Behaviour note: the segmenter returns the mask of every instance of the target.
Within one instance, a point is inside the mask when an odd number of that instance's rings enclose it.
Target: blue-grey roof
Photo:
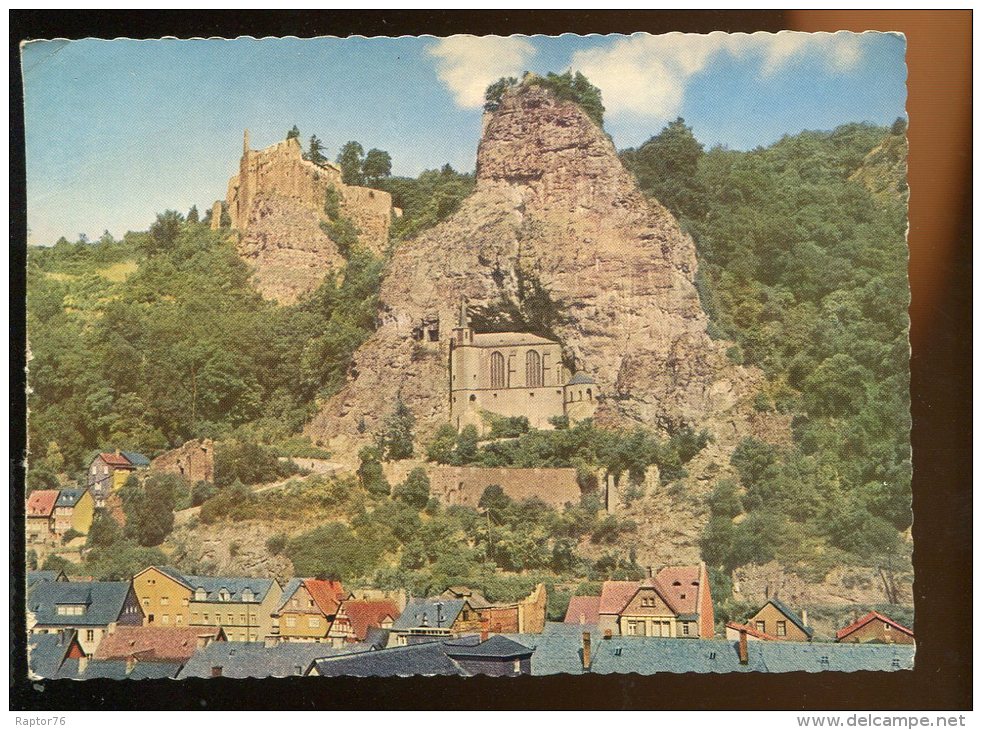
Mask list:
[[[72,640],[75,635],[75,631],[67,631],[58,633],[30,635],[28,643],[28,654],[29,670],[32,676],[51,679],[56,678],[64,662]]]
[[[841,672],[864,671],[895,671],[912,669],[914,664],[915,645],[887,644],[846,644],[805,642],[759,641],[750,643],[749,648],[759,651],[768,672],[786,672],[801,671],[808,672],[831,671]]]
[[[342,649],[334,649],[328,644],[309,642],[283,642],[267,648],[262,642],[214,642],[195,653],[186,663],[180,673],[179,678],[198,677],[211,677],[213,667],[220,666],[224,677],[245,678],[284,677],[304,673],[315,659],[355,651],[367,651],[370,647],[360,644],[352,644]]]
[[[132,465],[140,467],[150,466],[150,461],[148,457],[138,452],[128,451],[120,451],[121,455],[125,457]]]
[[[48,570],[40,570],[36,571],[27,571],[26,578],[27,587],[31,588],[39,583],[57,581],[62,574],[62,571]]]
[[[516,634],[507,637],[534,649],[531,660],[532,675],[544,675],[564,673],[582,674],[582,634],[585,629],[591,633],[591,672],[600,674],[625,673],[651,674],[662,672],[675,673],[833,671],[894,671],[913,667],[914,646],[909,645],[836,644],[830,643],[752,641],[748,642],[748,664],[740,664],[737,641],[669,638],[614,636],[610,640],[591,628],[549,622],[542,634]]]
[[[55,507],[74,507],[85,493],[86,489],[74,488],[68,488],[60,490]]]
[[[37,583],[28,594],[28,610],[34,613],[37,624],[41,626],[105,626],[118,620],[130,587],[129,582],[69,582],[56,581]],[[85,609],[82,615],[59,615],[56,610],[59,604],[84,605]]]
[[[773,605],[789,620],[809,637],[813,637],[813,630],[805,625],[798,614],[785,604],[779,598],[772,598],[768,601]]]
[[[284,607],[292,596],[303,583],[303,578],[291,578],[284,588],[281,597],[280,604],[276,610],[277,614]]]
[[[399,617],[393,624],[392,630],[399,632],[422,627],[431,628],[449,628],[460,614],[467,600],[461,599],[415,599],[409,602]]]
[[[585,372],[581,371],[573,375],[566,385],[593,384],[595,384],[595,380]]]
[[[470,674],[447,654],[447,641],[435,640],[404,646],[316,659],[312,665],[320,676],[377,676],[382,677],[422,675],[429,676],[466,676]],[[476,644],[479,637],[469,637]],[[454,640],[458,645],[462,644],[463,640]]]
[[[136,662],[132,665],[131,670],[127,673],[127,662],[123,660],[89,660],[84,670],[80,671],[80,663],[78,659],[68,659],[63,665],[56,678],[84,680],[96,679],[131,680],[176,678],[182,665],[175,662]]]
[[[220,590],[224,589],[229,592],[228,602],[235,603],[243,601],[242,594],[247,588],[253,592],[253,602],[262,602],[273,585],[274,580],[270,578],[226,577],[184,575],[183,580],[195,590],[202,587],[206,592],[208,601],[219,601]],[[190,600],[195,600],[194,593]]]
[[[446,654],[452,658],[463,657],[476,657],[506,659],[530,656],[534,652],[532,648],[501,635],[496,634],[491,636],[486,640],[476,645],[469,641],[449,641],[444,643]]]

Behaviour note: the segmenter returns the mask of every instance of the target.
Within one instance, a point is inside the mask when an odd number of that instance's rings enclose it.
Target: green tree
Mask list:
[[[382,554],[376,540],[359,538],[348,526],[338,523],[329,523],[288,540],[285,553],[293,564],[295,574],[313,576],[318,578],[348,581],[360,577],[369,576],[377,566]]]
[[[365,181],[364,179],[363,166],[364,150],[360,143],[356,141],[349,141],[343,145],[337,157],[337,162],[341,168],[342,174],[342,182],[348,185],[363,185]]]
[[[300,131],[297,125],[293,125],[291,129],[287,132],[286,136],[286,140],[295,139],[299,142],[300,138]]]
[[[312,135],[309,141],[306,158],[310,161],[316,164],[322,164],[328,160],[323,153],[324,147],[321,141],[316,135]]]
[[[430,489],[430,481],[425,470],[421,467],[415,467],[407,476],[404,482],[399,485],[394,489],[393,496],[418,510],[424,509],[429,501]]]
[[[122,540],[123,536],[122,529],[117,521],[104,510],[100,510],[95,513],[87,538],[87,546],[91,548],[108,548]]]
[[[457,436],[456,449],[454,455],[453,463],[458,464],[467,464],[473,462],[477,455],[477,451],[479,440],[479,435],[477,429],[473,424],[464,426]]]
[[[360,464],[357,473],[359,482],[364,489],[374,496],[389,496],[391,487],[385,477],[381,463],[382,457],[381,451],[376,447],[363,447],[359,453]]]
[[[196,205],[193,204],[186,217],[186,222],[189,224],[195,224],[199,223],[199,213]]]
[[[517,85],[518,81],[515,77],[502,77],[488,86],[485,92],[485,100],[484,109],[487,111],[496,111],[498,108],[505,92],[509,89]]]
[[[146,244],[148,255],[156,255],[173,248],[181,231],[184,221],[182,216],[176,211],[168,210],[158,215],[155,221],[151,226]]]
[[[412,458],[414,451],[413,446],[415,418],[411,411],[404,401],[399,396],[394,412],[385,421],[377,438],[377,442],[384,459],[388,461]]]
[[[691,219],[701,219],[707,212],[707,198],[698,172],[700,162],[704,155],[703,145],[697,141],[690,126],[686,125],[684,119],[677,118],[639,148],[626,150],[621,155],[626,166],[634,172],[642,189],[667,207],[675,216]]]
[[[440,427],[427,446],[426,452],[428,461],[433,461],[439,464],[449,464],[452,462],[457,442],[457,433],[453,426],[447,423],[443,423]]]
[[[391,176],[392,159],[388,152],[373,148],[366,153],[362,167],[362,171],[364,176],[368,182],[377,185],[381,179]]]

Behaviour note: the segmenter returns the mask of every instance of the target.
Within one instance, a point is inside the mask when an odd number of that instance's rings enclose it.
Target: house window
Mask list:
[[[169,597],[167,596],[161,596],[160,599],[160,605],[164,606],[169,605]]]
[[[195,600],[200,601],[206,600],[207,596],[206,591],[202,588],[198,588],[195,593]]]
[[[189,604],[189,599],[187,598],[183,598],[182,601],[182,605],[183,607],[187,607]]]
[[[776,622],[776,635],[780,637],[781,636],[786,636],[787,632],[786,621],[780,620]]]
[[[142,605],[147,608],[149,607],[149,598],[146,598],[142,599]]]
[[[192,615],[192,619],[194,622],[198,622],[199,618],[199,612],[195,611]]]
[[[203,616],[203,621],[205,624],[209,623],[209,615],[208,613],[204,613]]]
[[[233,614],[229,613],[228,615],[227,613],[227,623],[229,624],[233,624],[234,622],[234,618]]]
[[[320,617],[310,617],[308,620],[308,628],[320,628]]]
[[[516,673],[520,673],[521,669],[521,664],[520,659],[515,659],[513,663],[513,671]]]
[[[684,636],[689,636],[690,634],[690,625],[687,621],[682,624],[682,632]]]
[[[242,613],[240,615],[240,623],[245,623],[245,615],[246,614]]]
[[[298,599],[294,598],[295,599],[292,599],[291,603],[294,608],[298,607],[299,603],[298,604]]]
[[[95,637],[95,633],[94,630],[88,629],[90,630],[86,630],[86,642],[90,642],[94,641]]]
[[[891,626],[888,624],[884,624],[884,629],[887,633],[888,632],[891,630]]]
[[[242,600],[248,602],[252,602],[254,595],[251,590],[245,589],[242,593]]]
[[[219,593],[219,600],[225,602],[223,601],[228,601],[230,596],[229,592],[225,589],[221,589]]]
[[[296,625],[296,618],[292,616],[286,617],[285,624],[288,627],[295,627]]]
[[[505,364],[504,357],[500,352],[494,351],[491,356],[491,388],[505,388]]]
[[[754,623],[757,631],[764,633],[766,632],[765,625],[766,627],[765,621],[759,620]]]
[[[529,387],[541,387],[543,383],[543,377],[541,357],[538,352],[531,350],[526,353],[526,385]]]
[[[178,626],[183,624],[183,617],[181,614],[177,614],[175,618],[175,622]]]
[[[164,624],[168,624],[170,623],[169,618],[170,620],[170,616],[167,614],[163,614],[161,617],[161,622]]]

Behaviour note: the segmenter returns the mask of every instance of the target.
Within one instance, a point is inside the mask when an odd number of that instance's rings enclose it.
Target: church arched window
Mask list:
[[[526,385],[529,387],[541,387],[543,383],[543,377],[541,357],[538,352],[531,350],[526,353]]]
[[[491,388],[505,388],[505,362],[504,357],[500,352],[494,351],[491,356]]]

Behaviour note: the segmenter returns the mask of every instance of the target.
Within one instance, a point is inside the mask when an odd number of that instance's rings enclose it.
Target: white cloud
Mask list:
[[[469,108],[482,107],[486,87],[503,76],[520,77],[537,50],[527,38],[487,36],[483,37],[457,35],[440,40],[428,49],[428,53],[437,59],[438,76],[451,91],[458,106]]]
[[[605,108],[610,116],[631,115],[667,120],[678,116],[690,79],[707,68],[722,54],[751,59],[758,63],[760,76],[769,76],[808,56],[816,56],[823,60],[829,73],[845,73],[856,67],[863,55],[860,37],[852,33],[814,34],[796,32],[741,34],[716,32],[706,35],[674,33],[662,35],[637,34],[616,40],[606,47],[574,52],[571,66],[583,73],[602,90]]]

